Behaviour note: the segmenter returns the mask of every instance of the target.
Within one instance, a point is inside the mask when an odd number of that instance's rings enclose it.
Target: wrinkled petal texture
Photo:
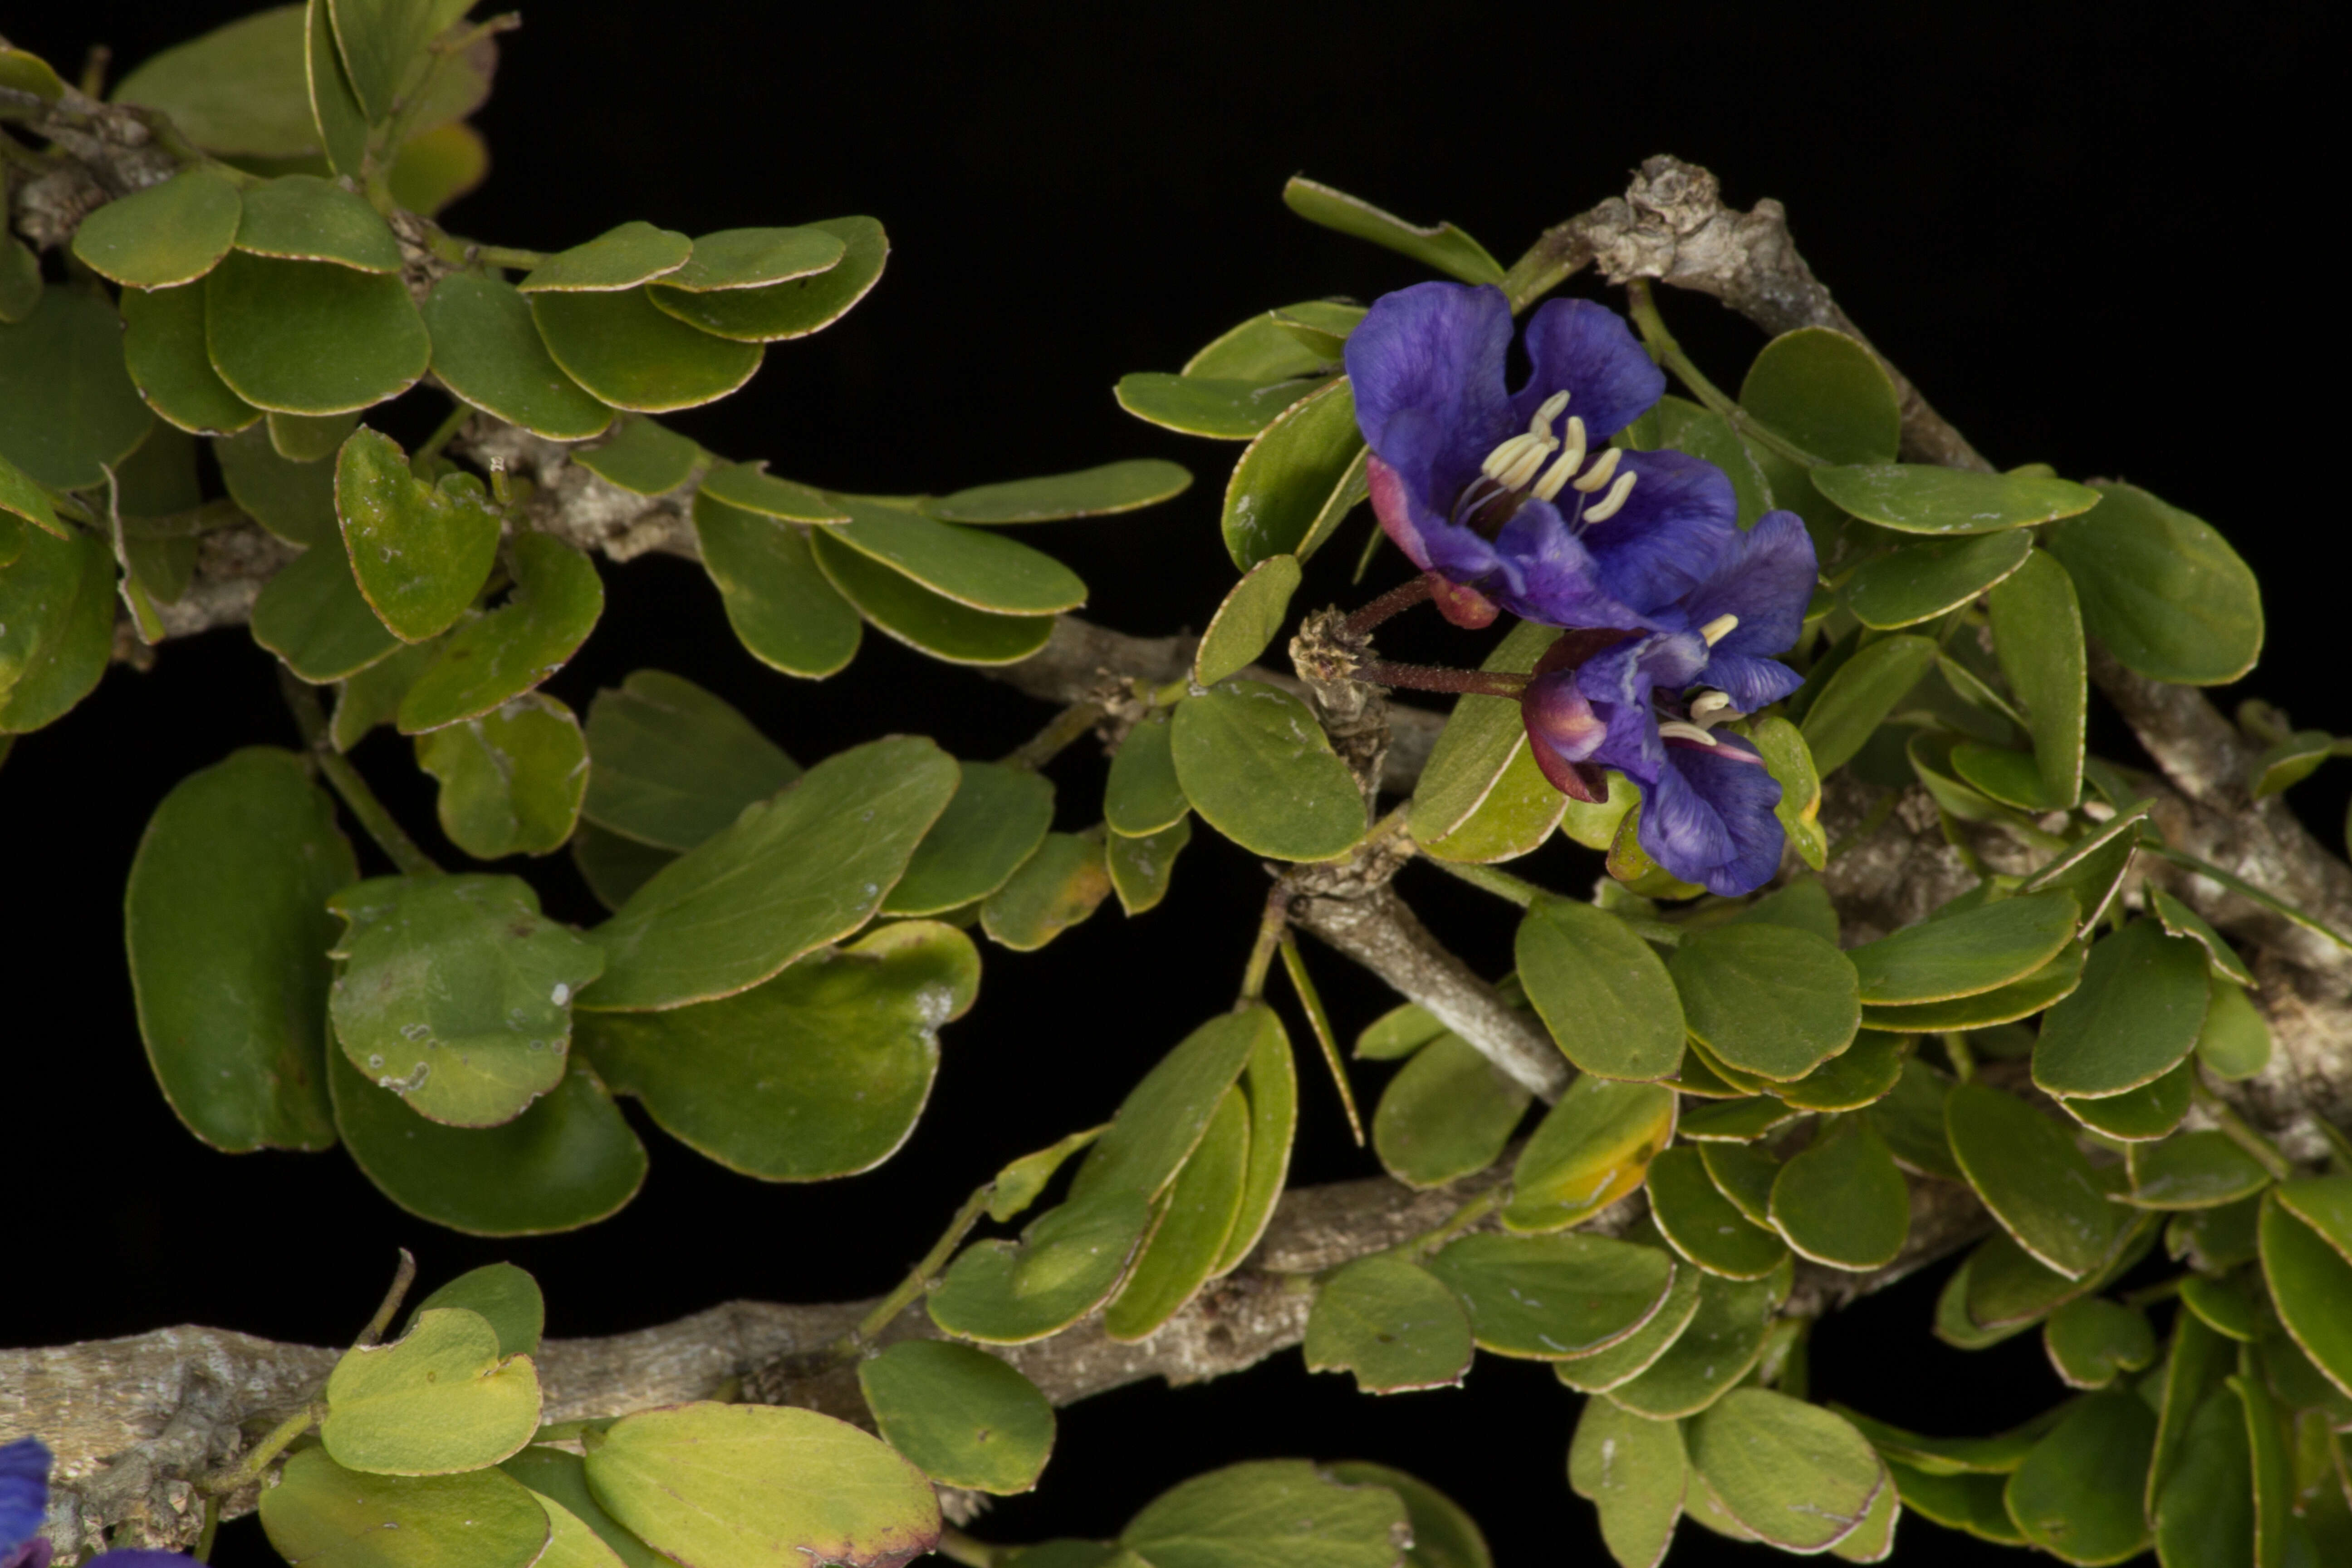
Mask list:
[[[1659,687],[1679,690],[1706,662],[1706,646],[1695,633],[1675,633],[1648,637],[1609,648],[1584,663],[1576,673],[1578,689],[1606,726],[1606,736],[1586,760],[1620,770],[1646,787],[1656,780],[1667,759],[1653,706],[1653,694]]]
[[[53,1546],[47,1540],[37,1538],[22,1544],[13,1552],[0,1552],[0,1568],[48,1568],[53,1557]],[[95,1561],[99,1563],[107,1562],[118,1554],[110,1553]],[[189,1561],[166,1554],[168,1561]]]
[[[1346,341],[1344,355],[1360,430],[1375,454],[1401,474],[1410,489],[1429,505],[1443,495],[1444,507],[1476,474],[1486,454],[1511,429],[1511,413],[1505,387],[1505,366],[1511,333],[1509,305],[1499,289],[1430,281],[1390,293],[1378,300]]]
[[[1753,748],[1736,736],[1721,735],[1713,748],[1678,741],[1666,746],[1666,761],[1654,787],[1646,791],[1638,829],[1639,843],[1653,860],[1678,878],[1725,897],[1739,897],[1763,885],[1778,870],[1785,836],[1774,811],[1782,793]]]
[[[1665,392],[1665,376],[1643,348],[1626,321],[1613,310],[1588,300],[1554,300],[1537,309],[1527,324],[1524,340],[1532,372],[1510,404],[1510,425],[1523,430],[1539,405],[1553,393],[1565,388],[1572,395],[1566,414],[1582,418],[1590,439],[1596,447],[1653,406]]]
[[[1737,527],[1738,500],[1727,476],[1712,464],[1676,451],[1626,452],[1622,455],[1618,470],[1638,476],[1620,511],[1583,531],[1580,540],[1591,555],[1601,590],[1643,616],[1643,627],[1691,630],[1705,621],[1675,615],[1670,606],[1693,595],[1722,573],[1727,557],[1746,538]]]
[[[1760,657],[1782,653],[1795,645],[1817,580],[1817,562],[1812,542],[1801,521],[1792,511],[1778,510],[1765,514],[1749,532],[1734,534],[1685,601],[1686,626],[1696,628],[1727,613],[1738,616],[1739,625],[1716,646],[1717,655]]]
[[[181,1553],[149,1548],[132,1548],[110,1551],[89,1561],[84,1568],[190,1568],[197,1560]]]
[[[26,1437],[0,1447],[0,1562],[15,1552],[15,1549],[31,1540],[41,1525],[47,1508],[47,1479],[53,1460],[49,1450],[36,1438]]]

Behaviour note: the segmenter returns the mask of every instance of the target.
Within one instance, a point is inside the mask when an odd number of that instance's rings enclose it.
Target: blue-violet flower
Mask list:
[[[1670,611],[1707,575],[1723,546],[1737,534],[1735,493],[1719,468],[1678,452],[1618,450],[1606,440],[1658,402],[1665,380],[1620,316],[1590,300],[1549,300],[1530,316],[1524,339],[1531,374],[1515,393],[1506,384],[1512,314],[1500,289],[1428,281],[1382,296],[1349,337],[1344,353],[1360,426],[1370,449],[1367,471],[1371,502],[1384,530],[1416,566],[1430,574],[1438,607],[1459,626],[1486,626],[1500,609],[1544,625],[1646,631],[1689,630]]]

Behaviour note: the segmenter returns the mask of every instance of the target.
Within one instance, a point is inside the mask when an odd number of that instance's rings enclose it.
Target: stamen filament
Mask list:
[[[1588,524],[1602,522],[1612,517],[1624,506],[1638,476],[1630,470],[1617,476],[1607,495],[1599,502],[1587,507],[1582,515],[1582,521]]]
[[[1600,490],[1610,482],[1622,456],[1621,448],[1608,447],[1596,458],[1589,470],[1572,482],[1575,489],[1589,494]]]

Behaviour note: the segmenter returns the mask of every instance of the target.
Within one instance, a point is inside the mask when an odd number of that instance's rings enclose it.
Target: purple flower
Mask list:
[[[1644,787],[1637,838],[1649,858],[1680,879],[1728,897],[1753,891],[1778,870],[1784,835],[1774,811],[1781,794],[1752,744],[1712,726],[1777,701],[1801,685],[1801,677],[1770,657],[1793,646],[1815,581],[1815,552],[1800,520],[1778,510],[1722,544],[1705,576],[1659,616],[1680,628],[1637,636],[1623,632],[1568,632],[1545,654],[1521,701],[1534,757],[1555,786],[1580,800],[1602,798],[1602,769],[1616,768]]]
[[[48,1568],[52,1556],[51,1543],[37,1535],[46,1512],[52,1454],[38,1439],[28,1437],[0,1447],[0,1568]],[[132,1548],[110,1551],[89,1560],[85,1568],[190,1568],[194,1560],[180,1553],[151,1549]]]
[[[1348,339],[1345,353],[1360,426],[1371,450],[1367,468],[1371,501],[1384,529],[1413,563],[1454,587],[1436,593],[1440,609],[1459,625],[1486,625],[1499,608],[1545,625],[1644,631],[1688,629],[1663,614],[1698,585],[1727,540],[1737,536],[1735,492],[1719,468],[1682,453],[1619,451],[1605,442],[1659,399],[1665,381],[1619,315],[1587,300],[1549,300],[1530,316],[1524,339],[1531,374],[1515,393],[1505,381],[1513,323],[1500,289],[1431,281],[1382,296]]]

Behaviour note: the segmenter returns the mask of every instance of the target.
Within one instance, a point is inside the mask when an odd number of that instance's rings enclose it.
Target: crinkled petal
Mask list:
[[[1802,677],[1776,660],[1741,654],[1727,654],[1718,647],[1695,683],[1719,689],[1731,699],[1734,708],[1743,713],[1753,713],[1791,693],[1802,684]]]
[[[1674,875],[1724,897],[1739,897],[1763,885],[1776,872],[1782,856],[1784,832],[1774,812],[1782,792],[1752,748],[1735,737],[1724,736],[1714,748],[1678,742],[1667,748],[1667,763],[1644,798],[1638,831],[1640,844],[1652,859]]]
[[[1581,762],[1591,756],[1607,736],[1607,727],[1580,691],[1572,672],[1561,671],[1538,677],[1531,682],[1521,696],[1522,718],[1540,762],[1548,752],[1565,763]]]
[[[1685,602],[1684,624],[1698,628],[1726,614],[1737,616],[1739,625],[1715,646],[1717,656],[1771,656],[1794,647],[1817,581],[1817,560],[1811,539],[1797,515],[1785,510],[1766,513],[1748,533],[1736,536],[1713,570]]]
[[[181,1553],[149,1548],[130,1548],[110,1551],[89,1561],[84,1568],[192,1568],[197,1560]]]
[[[1665,379],[1622,316],[1595,301],[1555,299],[1538,309],[1526,325],[1525,339],[1532,373],[1510,404],[1513,425],[1523,429],[1543,400],[1560,389],[1571,393],[1566,414],[1582,418],[1591,441],[1603,441],[1653,406],[1664,391]]]
[[[37,1438],[26,1437],[0,1447],[0,1555],[7,1554],[34,1537],[40,1527],[46,1511],[52,1454]]]
[[[1652,621],[1603,589],[1591,554],[1551,503],[1530,499],[1498,533],[1493,546],[1504,580],[1490,591],[1512,612],[1537,623],[1575,628],[1650,629]]]
[[[1428,538],[1432,527],[1424,506],[1419,504],[1404,475],[1376,455],[1367,458],[1366,474],[1370,500],[1384,531],[1413,564],[1425,570],[1430,566]]]
[[[14,1552],[0,1551],[0,1568],[49,1568],[54,1550],[51,1542],[42,1538],[37,1538],[19,1545]],[[169,1561],[188,1562],[185,1558],[169,1557]],[[108,1561],[102,1557],[100,1562]]]
[[[1680,452],[1624,452],[1619,471],[1634,473],[1636,480],[1619,512],[1583,528],[1580,538],[1593,559],[1601,589],[1644,616],[1655,617],[1717,575],[1727,552],[1743,538],[1737,527],[1738,500],[1727,478],[1716,466]],[[1572,489],[1562,493],[1582,509],[1598,500]],[[1675,626],[1703,625],[1696,620],[1674,619]]]
[[[1379,299],[1348,338],[1343,353],[1360,429],[1374,453],[1398,469],[1424,498],[1451,498],[1475,475],[1479,464],[1511,425],[1504,375],[1512,327],[1508,304],[1499,288],[1433,281],[1394,291]],[[1411,450],[1402,449],[1403,431],[1391,435],[1401,415],[1424,415],[1443,438],[1432,444],[1424,436],[1412,436]]]

